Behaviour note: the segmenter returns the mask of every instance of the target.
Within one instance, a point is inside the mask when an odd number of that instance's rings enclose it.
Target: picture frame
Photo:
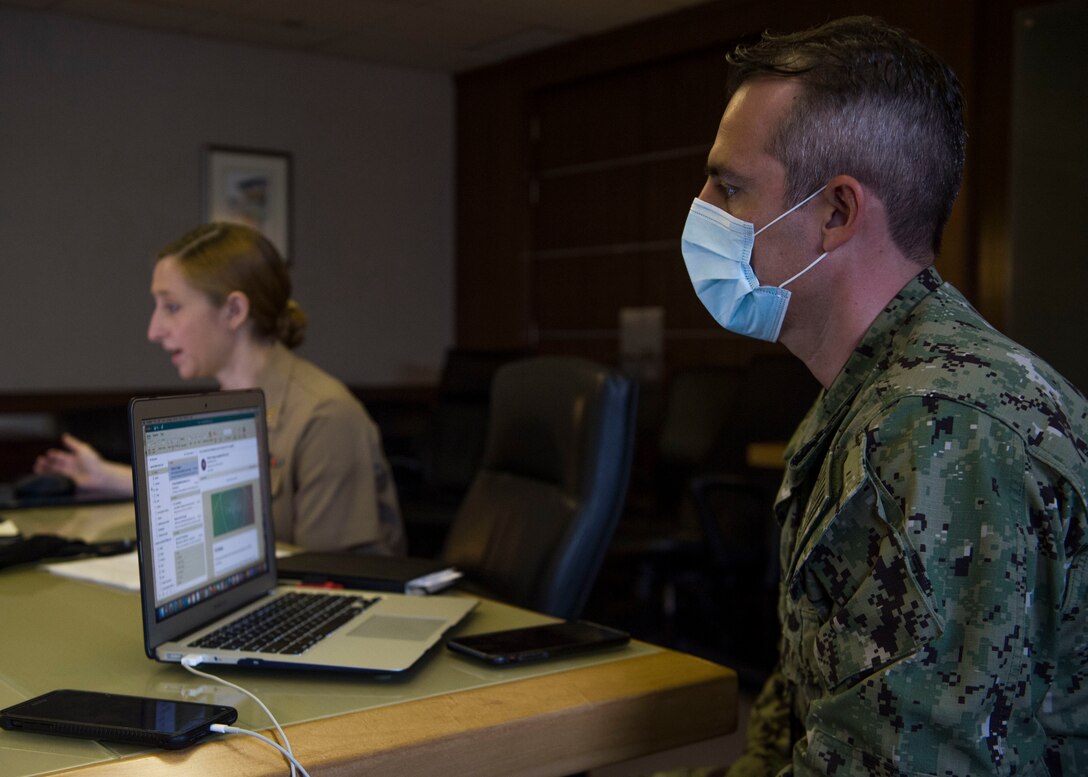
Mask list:
[[[244,224],[258,230],[273,243],[288,264],[292,262],[291,240],[292,194],[292,158],[289,152],[208,144],[203,150],[202,181],[202,212],[204,222],[221,221]]]

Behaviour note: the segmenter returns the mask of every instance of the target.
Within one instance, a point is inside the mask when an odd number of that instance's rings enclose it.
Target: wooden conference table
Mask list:
[[[404,677],[382,679],[340,674],[240,670],[217,667],[212,671],[256,693],[281,718],[297,756],[313,777],[355,774],[433,776],[567,775],[720,737],[736,728],[736,676],[731,670],[697,658],[637,642],[622,650],[525,667],[494,669],[439,649]],[[138,593],[70,579],[35,568],[0,570],[0,709],[51,689],[67,687],[229,704],[239,709],[238,726],[265,731],[271,725],[253,702],[230,688],[193,676],[180,667],[151,661],[143,653]],[[0,731],[0,777],[60,773],[91,777],[98,775],[286,775],[286,763],[271,747],[245,736],[213,737],[192,748],[170,752],[66,738]],[[19,511],[6,514],[24,533],[49,531],[96,541],[132,535],[132,504],[90,508]],[[484,601],[457,630],[465,634],[546,622],[553,618],[490,601]]]

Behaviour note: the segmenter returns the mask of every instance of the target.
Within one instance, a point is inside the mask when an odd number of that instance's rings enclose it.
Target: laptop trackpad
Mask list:
[[[445,620],[429,618],[403,617],[384,615],[376,615],[363,622],[347,634],[350,636],[371,638],[422,641],[429,639],[433,634],[445,626]]]

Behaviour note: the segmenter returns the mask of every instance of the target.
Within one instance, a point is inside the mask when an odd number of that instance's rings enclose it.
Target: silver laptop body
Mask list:
[[[319,669],[387,673],[405,671],[440,641],[445,632],[464,618],[478,604],[473,598],[450,596],[418,596],[387,593],[315,589],[277,584],[264,397],[259,389],[134,399],[129,406],[145,649],[150,658],[176,663],[188,656],[201,656],[201,662],[263,667]],[[344,608],[336,629],[303,650],[298,641],[258,650],[209,646],[208,636],[227,623],[251,614],[277,598],[294,593],[314,597],[357,597],[338,601],[320,600],[321,605]]]

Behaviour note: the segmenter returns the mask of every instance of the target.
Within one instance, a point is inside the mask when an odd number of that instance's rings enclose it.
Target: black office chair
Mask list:
[[[776,611],[778,580],[778,525],[773,516],[774,497],[783,473],[779,470],[755,468],[744,464],[744,450],[750,442],[786,442],[820,391],[819,384],[800,361],[789,355],[757,356],[747,368],[738,395],[728,440],[729,452],[721,454],[721,471],[699,473],[688,481],[688,494],[702,530],[707,561],[706,579],[701,589],[686,596],[696,612],[688,619],[706,628],[702,638],[715,644],[717,658],[738,671],[742,684],[759,688],[773,665],[779,633]],[[720,625],[739,622],[747,624],[743,631]]]
[[[482,464],[449,531],[442,557],[466,574],[468,590],[559,617],[576,618],[581,613],[612,536],[626,497],[633,450],[638,385],[611,369],[576,357],[546,356],[517,360],[499,369],[493,382],[488,438]]]
[[[504,364],[527,355],[524,351],[487,351],[455,348],[447,351],[436,400],[430,412],[425,431],[418,440],[414,455],[390,457],[395,475],[410,555],[431,558],[440,553],[450,526],[480,465],[486,440],[491,386],[496,371]]]
[[[636,474],[632,492],[602,572],[603,581],[616,591],[607,601],[593,601],[589,606],[621,611],[621,624],[644,640],[672,646],[680,637],[676,629],[677,592],[685,579],[703,574],[707,550],[704,533],[688,499],[688,483],[693,476],[705,473],[725,427],[731,423],[741,379],[739,368],[707,366],[679,369],[668,381],[664,408],[656,442],[649,454],[650,468]]]

